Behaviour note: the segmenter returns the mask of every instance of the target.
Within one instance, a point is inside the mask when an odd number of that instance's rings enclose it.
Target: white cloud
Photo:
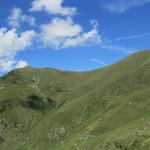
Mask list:
[[[111,12],[119,13],[123,13],[129,9],[133,7],[138,7],[150,2],[150,0],[109,0],[106,2],[105,0],[103,7],[107,10]]]
[[[28,66],[29,66],[27,62],[23,60],[16,61],[13,59],[8,58],[4,59],[1,59],[0,62],[0,72],[7,72],[13,70],[11,69],[24,68]]]
[[[43,10],[51,14],[58,15],[58,14],[61,15],[74,15],[76,12],[76,8],[74,7],[66,7],[62,6],[62,5],[64,1],[65,0],[33,0],[32,5],[32,9],[31,7],[30,11],[43,11]]]
[[[21,60],[16,64],[16,67],[14,68],[24,68],[30,65],[26,62],[27,61]]]
[[[97,29],[98,23],[94,20],[91,21],[92,27],[91,31],[85,32],[83,30],[82,26],[78,24],[74,23],[74,21],[71,17],[72,14],[73,16],[76,12],[76,8],[74,7],[67,7],[63,6],[63,4],[64,0],[34,0],[32,3],[32,9],[31,7],[30,11],[42,11],[44,10],[50,13],[50,14],[59,15],[63,15],[65,16],[63,19],[59,17],[54,17],[51,21],[50,23],[41,25],[41,29],[40,38],[45,47],[51,47],[57,49],[61,48],[65,48],[79,46],[88,46],[92,44],[96,44],[100,42],[101,42],[101,37],[98,32]]]
[[[0,59],[0,72],[6,72],[11,70],[15,63],[15,61],[14,60],[4,59]]]
[[[78,36],[77,37],[65,39],[67,40],[64,42],[64,47],[69,47],[74,46],[72,47],[77,46],[89,46],[94,44],[98,44],[102,41],[100,35],[99,35],[97,30],[95,29],[90,30],[92,31],[86,32]]]
[[[3,71],[8,71],[16,65],[18,63],[15,61],[15,57],[18,52],[24,50],[32,44],[32,40],[34,37],[36,33],[32,30],[27,31],[23,32],[20,34],[17,33],[16,29],[7,30],[6,28],[0,28],[0,70]]]
[[[95,58],[90,58],[90,61],[103,65],[109,65],[109,64],[99,60]]]
[[[57,18],[53,19],[49,24],[45,24],[41,26],[42,31],[41,36],[42,41],[43,41],[46,46],[50,46],[57,49],[60,48],[65,48],[75,46],[79,46],[89,44],[96,44],[100,42],[101,42],[101,38],[99,34],[95,25],[94,26],[92,30],[88,32],[84,32],[82,28],[79,24],[75,24],[73,20],[69,17],[67,19],[63,19]]]
[[[40,29],[39,33],[35,33],[35,31],[31,30],[24,31],[21,33],[20,29],[23,24],[27,25],[27,24],[34,27],[35,23],[35,18],[31,16],[29,16],[23,13],[23,12],[20,8],[16,7],[12,9],[10,15],[7,19],[9,27],[11,27],[11,29],[5,28],[0,28],[0,72],[5,71],[9,71],[15,68],[20,68],[28,66],[27,62],[23,60],[16,61],[16,56],[18,52],[26,50],[28,47],[32,45],[32,40],[35,36],[35,35],[39,36],[40,41],[42,45],[42,46],[49,47],[57,49],[62,48],[74,47],[79,46],[90,46],[96,44],[98,44],[102,42],[101,36],[99,34],[97,29],[98,25],[98,23],[94,20],[91,21],[92,29],[89,31],[84,31],[83,27],[79,24],[75,23],[72,17],[76,12],[77,11],[76,7],[70,7],[64,6],[64,0],[33,0],[31,4],[32,6],[33,7],[29,10],[33,12],[38,11],[45,11],[52,15],[58,15],[56,18],[56,16],[49,22],[51,23],[39,25]]]
[[[26,31],[24,32],[19,35],[16,31],[16,29],[7,30],[6,28],[0,28],[0,58],[9,56],[10,57],[14,56],[17,53],[15,52],[21,51],[25,49],[29,46],[31,45],[31,41],[34,36],[35,36],[35,32],[32,30]]]
[[[7,20],[8,20],[8,24],[12,27],[16,28],[20,28],[20,24],[23,23],[27,23],[32,26],[36,25],[35,24],[35,18],[31,16],[24,15],[21,9],[16,7],[17,8],[12,9],[10,15]]]
[[[55,48],[55,49],[72,47],[79,46],[88,46],[94,44],[98,44],[102,41],[97,29],[98,23],[94,20],[91,21],[92,28],[90,31],[86,32],[83,30],[82,26],[74,22],[73,18],[71,16],[75,14],[77,9],[74,7],[67,7],[63,5],[64,0],[33,0],[32,3],[32,8],[29,10],[33,12],[36,11],[46,11],[51,14],[54,15],[63,15],[63,19],[59,16],[53,18],[48,24],[44,24],[40,25],[40,29],[41,29],[39,33],[34,33],[36,32],[32,30],[28,30],[21,33],[17,30],[25,23],[27,23],[32,26],[35,24],[35,19],[34,17],[25,15],[21,9],[16,7],[17,8],[12,9],[10,16],[7,19],[9,26],[13,28],[12,29],[2,28],[0,28],[0,72],[5,71],[9,71],[12,69],[16,68],[20,68],[28,66],[27,62],[23,60],[16,61],[16,56],[18,52],[26,50],[32,43],[32,39],[37,35],[42,43],[39,43],[47,47]]]

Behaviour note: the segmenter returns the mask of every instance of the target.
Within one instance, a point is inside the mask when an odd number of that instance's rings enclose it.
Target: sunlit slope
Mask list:
[[[0,79],[0,149],[5,150],[79,150],[149,150],[150,148],[150,66],[150,51],[143,51],[134,54],[117,63],[102,69],[82,73],[61,71],[53,69],[39,69],[29,68],[21,69],[11,72]]]

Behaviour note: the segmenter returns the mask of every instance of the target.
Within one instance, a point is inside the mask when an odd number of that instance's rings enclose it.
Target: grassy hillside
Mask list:
[[[0,149],[3,150],[92,150],[150,150],[150,84],[150,51],[143,51],[134,54],[117,63],[102,69],[86,72],[71,72],[45,68],[45,69],[26,68],[13,71],[0,78]]]

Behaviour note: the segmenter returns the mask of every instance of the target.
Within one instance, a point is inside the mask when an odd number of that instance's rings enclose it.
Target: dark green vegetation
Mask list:
[[[150,51],[143,51],[134,54],[123,60],[111,66],[101,69],[83,73],[59,71],[54,69],[40,69],[26,68],[13,71],[0,79],[0,150],[150,150]]]

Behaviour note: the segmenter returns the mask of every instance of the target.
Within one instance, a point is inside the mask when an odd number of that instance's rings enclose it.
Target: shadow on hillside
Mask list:
[[[54,108],[55,108],[57,103],[57,102],[53,100],[50,98],[44,98],[34,94],[32,95],[31,95],[27,97],[27,101],[26,101],[24,106],[25,106],[31,109],[39,111],[38,110],[40,111]]]

